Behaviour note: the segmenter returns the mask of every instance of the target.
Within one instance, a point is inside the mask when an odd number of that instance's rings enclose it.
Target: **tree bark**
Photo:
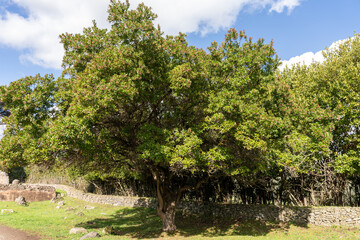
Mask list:
[[[172,232],[176,231],[175,219],[176,209],[176,202],[172,201],[171,202],[164,204],[168,206],[166,207],[162,207],[158,206],[157,210],[158,214],[161,219],[163,224],[163,229],[161,229],[165,232]]]
[[[176,209],[177,203],[179,199],[179,193],[175,193],[170,190],[168,184],[166,184],[168,183],[161,181],[158,176],[156,180],[157,182],[157,195],[158,201],[157,212],[162,221],[163,225],[163,229],[161,229],[165,232],[172,232],[176,231],[175,219]]]

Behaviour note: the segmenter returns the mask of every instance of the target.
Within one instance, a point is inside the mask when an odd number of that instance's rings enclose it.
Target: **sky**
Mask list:
[[[274,41],[274,46],[284,65],[299,62],[322,61],[321,51],[337,42],[350,37],[356,32],[360,32],[360,0],[208,0],[144,0],[145,4],[151,7],[158,16],[156,23],[160,25],[165,34],[176,34],[181,31],[187,34],[189,44],[205,49],[209,46],[212,41],[223,42],[225,33],[231,28],[245,30],[246,34],[254,38],[265,38],[266,42]],[[109,27],[107,20],[107,7],[110,1],[100,0],[0,0],[0,85],[6,85],[25,76],[50,73],[59,76],[61,72],[61,62],[63,54],[63,49],[58,36],[63,32],[76,33],[82,32],[83,27],[91,26],[91,22],[94,18],[100,27]],[[142,0],[130,0],[131,7],[136,7]]]

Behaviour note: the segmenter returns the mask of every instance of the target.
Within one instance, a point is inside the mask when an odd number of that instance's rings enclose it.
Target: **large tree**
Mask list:
[[[164,36],[159,27],[155,27],[153,23],[156,16],[149,8],[141,4],[134,10],[130,9],[129,3],[112,0],[108,10],[111,29],[99,29],[94,21],[93,27],[84,29],[82,34],[64,34],[60,36],[66,52],[63,61],[64,73],[56,82],[47,77],[27,78],[23,85],[24,90],[15,94],[28,96],[29,104],[14,107],[20,112],[13,112],[11,106],[20,100],[11,98],[6,87],[2,91],[3,97],[12,112],[15,123],[20,123],[7,131],[9,140],[1,141],[2,146],[12,138],[23,139],[25,144],[14,142],[8,150],[16,153],[15,160],[22,163],[38,160],[76,165],[80,171],[96,171],[123,177],[152,176],[157,187],[158,213],[163,223],[163,231],[174,231],[176,206],[183,192],[196,189],[209,178],[224,175],[244,175],[258,171],[265,171],[285,148],[285,135],[289,133],[291,121],[285,108],[288,104],[289,88],[273,75],[279,63],[272,44],[265,44],[263,39],[255,41],[247,37],[243,31],[230,30],[222,44],[213,43],[208,52],[188,45],[184,34],[173,36]],[[47,102],[36,91],[42,88],[47,95]],[[36,80],[35,87],[27,87],[27,82]],[[33,114],[26,115],[32,109]]]

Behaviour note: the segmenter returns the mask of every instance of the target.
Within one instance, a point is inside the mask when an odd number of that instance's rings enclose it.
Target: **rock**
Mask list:
[[[82,212],[77,212],[76,215],[80,216],[84,216],[84,213]]]
[[[69,234],[78,234],[80,233],[87,234],[88,232],[85,228],[81,227],[76,227],[78,228],[72,228],[69,232]]]
[[[94,206],[90,206],[88,205],[84,207],[85,209],[90,210],[96,208]]]
[[[114,230],[112,226],[108,226],[104,228],[102,232],[105,234],[113,234],[114,232]]]
[[[14,213],[14,210],[12,209],[2,209],[1,212],[1,214],[12,213]]]
[[[58,209],[62,208],[62,206],[56,206],[57,210]]]
[[[59,206],[61,206],[65,205],[64,202],[65,201],[60,201],[56,204]]]
[[[26,206],[27,204],[26,200],[23,196],[19,196],[19,197],[15,199],[15,202],[19,205]]]
[[[21,182],[17,179],[15,179],[12,181],[12,185],[19,185],[20,183]]]
[[[74,211],[76,209],[72,207],[68,207],[70,208],[66,208],[65,211]]]
[[[101,236],[96,232],[91,232],[87,234],[80,238],[81,239],[93,238],[97,238]]]

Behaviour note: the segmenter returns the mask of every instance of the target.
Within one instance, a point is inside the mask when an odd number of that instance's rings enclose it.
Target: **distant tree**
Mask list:
[[[42,77],[38,75],[34,77],[28,77],[20,79],[0,88],[0,100],[6,108],[3,121],[6,125],[4,136],[1,140],[0,145],[0,152],[1,166],[9,168],[19,166],[23,166],[29,163],[39,163],[49,160],[43,155],[45,145],[42,140],[43,135],[49,128],[50,119],[55,115],[54,104],[54,93],[56,90],[56,85],[52,75],[46,75]]]
[[[291,130],[286,137],[286,147],[278,161],[284,172],[282,175],[285,183],[287,177],[293,179],[293,183],[287,183],[287,189],[289,197],[291,196],[291,202],[298,205],[307,205],[307,196],[311,195],[310,200],[310,204],[317,205],[314,194],[319,190],[318,186],[329,186],[329,184],[322,184],[324,181],[323,175],[328,171],[330,162],[331,151],[329,147],[332,141],[332,132],[334,128],[332,111],[328,108],[321,105],[320,97],[321,93],[314,88],[313,81],[310,77],[316,75],[318,70],[317,68],[312,69],[307,66],[297,66],[291,69],[287,69],[281,73],[281,78],[288,86],[291,92],[289,100],[292,106],[289,116],[291,120]],[[326,190],[323,195],[327,195]],[[295,195],[296,189],[299,189]]]
[[[332,200],[334,204],[342,205],[342,196],[345,191],[345,183],[349,178],[358,176],[360,172],[359,138],[360,134],[360,120],[359,116],[360,96],[359,74],[360,70],[360,35],[356,34],[351,38],[347,39],[336,48],[324,50],[325,61],[321,63],[314,63],[309,66],[298,66],[286,70],[282,73],[282,77],[292,88],[294,100],[301,110],[298,114],[291,114],[298,120],[292,125],[297,127],[297,135],[288,136],[294,140],[290,141],[292,155],[285,157],[285,163],[288,167],[292,167],[298,173],[306,174],[307,180],[311,178],[312,185],[317,184],[328,200]]]
[[[328,49],[325,53],[325,62],[318,69],[318,73],[315,78],[311,78],[319,85],[319,90],[322,94],[320,100],[323,106],[331,109],[334,115],[334,130],[332,134],[333,141],[330,148],[333,153],[332,158],[336,167],[336,171],[347,176],[358,176],[360,172],[360,105],[360,34],[356,33],[353,37],[348,39],[343,42],[336,49]]]
[[[289,91],[275,76],[275,71],[279,63],[272,44],[265,44],[263,40],[254,41],[243,33],[230,29],[223,44],[213,43],[208,52],[188,45],[184,33],[177,36],[166,36],[152,23],[156,16],[149,8],[141,4],[134,10],[130,10],[129,3],[112,0],[108,11],[111,30],[99,29],[96,24],[89,28],[85,28],[82,34],[64,34],[60,36],[66,52],[63,61],[64,75],[55,82],[49,76],[23,79],[2,90],[2,99],[13,114],[6,121],[11,125],[0,147],[6,147],[1,154],[8,164],[11,158],[15,162],[47,161],[76,166],[79,172],[91,171],[121,177],[152,176],[157,187],[158,213],[163,223],[163,231],[175,231],[175,210],[183,192],[195,190],[209,178],[226,175],[244,175],[267,170],[285,149],[285,136],[289,131],[291,122],[281,101],[287,102]],[[6,150],[14,155],[5,157]],[[18,91],[14,88],[17,83],[21,86]]]
[[[359,73],[360,69],[359,65],[360,59],[360,35],[355,33],[354,37],[347,39],[336,48],[332,49],[328,49],[324,52],[325,62],[320,64],[314,64],[308,67],[298,67],[290,70],[289,75],[293,84],[297,84],[298,91],[301,91],[318,104],[320,108],[331,112],[331,123],[333,126],[330,132],[332,141],[329,149],[337,171],[350,174],[351,175],[358,174],[360,170],[359,159],[359,139],[360,127],[359,108],[360,96]]]

